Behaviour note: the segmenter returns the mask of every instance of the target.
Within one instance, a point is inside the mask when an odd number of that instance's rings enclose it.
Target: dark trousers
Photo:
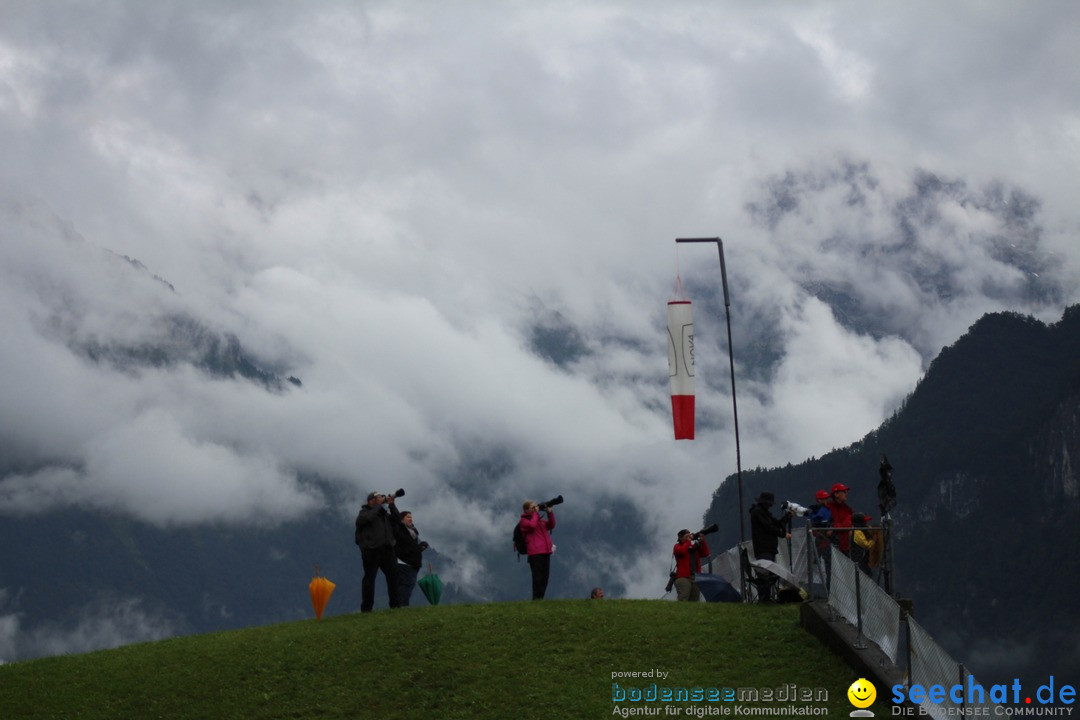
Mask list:
[[[819,551],[821,557],[823,561],[825,569],[825,579],[824,579],[826,591],[829,589],[831,582],[831,565],[832,545],[824,545]]]
[[[528,561],[530,566],[532,578],[532,599],[535,600],[544,598],[549,578],[551,554],[538,554],[528,556]]]
[[[397,560],[393,547],[387,546],[373,549],[361,549],[363,564],[362,593],[361,612],[371,612],[374,604],[376,578],[378,570],[382,571],[388,588],[389,604],[391,608],[399,607],[398,596]]]
[[[407,608],[410,604],[410,599],[417,581],[418,569],[412,567],[406,564],[399,562],[397,566],[398,584],[398,596],[399,606]]]

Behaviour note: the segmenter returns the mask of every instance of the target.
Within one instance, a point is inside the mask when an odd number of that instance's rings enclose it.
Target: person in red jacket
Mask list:
[[[694,575],[701,572],[701,565],[700,561],[702,557],[709,558],[709,550],[704,534],[695,535],[686,528],[678,532],[678,541],[673,549],[676,567],[674,583],[678,601],[689,601],[696,602],[700,600],[700,591],[694,579]]]
[[[848,556],[850,552],[851,534],[850,529],[853,525],[853,510],[846,502],[849,487],[840,483],[835,483],[831,489],[832,498],[826,505],[832,514],[833,528],[850,528],[846,530],[839,530],[834,533],[834,539],[840,552]]]
[[[544,599],[550,573],[550,559],[554,549],[550,534],[556,523],[554,512],[550,506],[540,507],[534,500],[526,500],[523,504],[523,512],[519,522],[525,539],[527,556],[532,576],[532,600]],[[547,517],[539,516],[542,509]]]

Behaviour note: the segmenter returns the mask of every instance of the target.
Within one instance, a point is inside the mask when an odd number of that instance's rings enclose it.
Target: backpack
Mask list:
[[[515,552],[519,555],[523,555],[527,554],[527,548],[524,534],[522,530],[520,522],[515,527],[513,533],[513,543]]]

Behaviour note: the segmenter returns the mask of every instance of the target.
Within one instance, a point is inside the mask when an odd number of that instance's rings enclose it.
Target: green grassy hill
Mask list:
[[[48,658],[0,666],[0,718],[269,718],[486,719],[619,717],[621,709],[653,709],[653,717],[739,716],[739,708],[809,707],[819,709],[818,716],[846,717],[852,708],[845,693],[857,675],[797,625],[797,607],[679,603],[658,601],[578,600],[428,607],[341,616],[155,642],[82,655]],[[827,701],[782,701],[614,702],[613,682],[624,692],[685,688],[750,689],[756,691],[826,693]],[[613,673],[658,671],[667,677],[612,677]],[[890,710],[878,699],[877,717],[888,716]]]

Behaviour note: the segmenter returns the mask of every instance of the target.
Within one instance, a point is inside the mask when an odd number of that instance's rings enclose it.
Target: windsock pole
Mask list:
[[[740,541],[744,542],[746,538],[744,512],[746,507],[743,495],[743,483],[741,471],[741,456],[735,381],[730,314],[730,299],[726,274],[726,266],[721,237],[713,238],[676,238],[675,243],[716,243],[718,248],[726,318],[731,382],[736,446],[737,474],[739,505],[738,512],[740,531]]]

